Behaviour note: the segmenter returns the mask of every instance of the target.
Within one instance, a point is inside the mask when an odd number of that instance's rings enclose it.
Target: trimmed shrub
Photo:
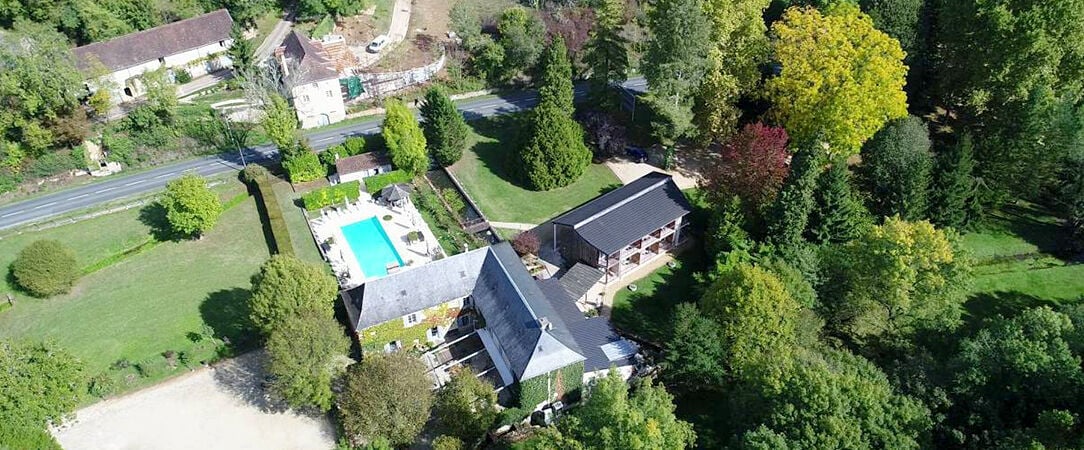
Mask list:
[[[540,239],[532,232],[528,231],[524,231],[517,234],[513,239],[511,243],[514,250],[521,256],[529,254],[537,254],[540,248]]]
[[[273,254],[288,254],[292,256],[294,248],[292,244],[292,240],[279,202],[277,196],[267,178],[257,180],[256,184],[266,217],[273,240],[273,247],[271,250]]]
[[[81,274],[73,251],[59,242],[52,240],[40,240],[32,243],[23,249],[12,264],[12,273],[19,285],[32,295],[39,297],[46,297],[69,292],[74,284]]]
[[[393,170],[393,171],[368,177],[363,180],[366,187],[366,191],[372,194],[378,193],[385,187],[393,184],[402,183],[408,183],[412,181],[412,176],[401,170]]]
[[[360,196],[360,183],[357,181],[353,181],[319,189],[305,194],[301,197],[304,207],[310,211],[315,210],[348,200],[352,201],[357,200]]]
[[[251,184],[270,178],[271,174],[265,167],[255,164],[248,164],[241,170],[240,177],[243,182]]]

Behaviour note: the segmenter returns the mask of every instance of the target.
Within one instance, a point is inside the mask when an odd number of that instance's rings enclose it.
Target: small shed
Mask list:
[[[355,181],[359,181],[367,177],[392,171],[392,165],[390,160],[386,154],[382,152],[368,152],[344,158],[340,158],[335,161],[336,173],[332,177],[332,182],[337,183]]]

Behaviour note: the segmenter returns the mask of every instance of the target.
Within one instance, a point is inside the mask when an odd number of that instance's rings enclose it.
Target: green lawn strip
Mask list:
[[[532,191],[518,186],[508,170],[510,159],[517,146],[517,136],[523,131],[516,116],[502,116],[470,122],[474,130],[471,137],[472,147],[465,151],[461,160],[450,168],[468,193],[490,221],[530,223],[542,223],[599,195],[621,185],[620,181],[606,165],[593,163],[578,180],[568,186],[548,191]]]
[[[1057,265],[1048,267],[1034,268],[1028,267],[1026,263],[1022,263],[1019,270],[986,275],[980,275],[975,278],[972,291],[977,294],[1015,293],[1032,297],[1041,300],[1059,303],[1080,301],[1084,299],[1084,265],[1080,264],[1070,265]]]
[[[162,243],[152,235],[142,242],[134,246],[108,256],[97,261],[83,268],[84,275],[90,274],[116,263],[124,259],[149,250]],[[249,196],[244,193],[236,195],[223,205],[223,212],[227,211],[243,203]]]
[[[275,193],[294,247],[294,254],[299,258],[317,264],[325,264],[313,239],[301,207],[297,203],[301,195],[293,192],[288,182],[279,181],[272,184],[272,188]]]
[[[694,302],[698,300],[699,284],[693,273],[705,270],[705,258],[700,248],[687,248],[675,258],[677,265],[672,269],[665,265],[646,277],[631,281],[638,289],[634,292],[622,286],[615,294],[611,319],[616,327],[641,339],[660,344],[668,338],[672,311],[676,305],[682,302]]]
[[[216,227],[199,240],[167,241],[145,251],[135,252],[82,278],[70,294],[42,300],[20,296],[15,306],[0,314],[0,338],[52,340],[85,361],[90,374],[98,374],[113,386],[102,393],[122,392],[144,386],[183,371],[183,360],[193,365],[254,346],[253,334],[249,332],[244,304],[249,294],[250,278],[268,256],[254,199],[245,196],[243,201],[224,213]],[[28,233],[0,241],[0,259],[14,258],[14,253],[6,249],[44,237],[59,238],[75,248],[85,266],[97,255],[110,254],[147,240],[151,230],[139,220],[140,211],[130,210],[36,233]],[[239,186],[230,186],[219,190],[233,191]],[[222,346],[222,338],[228,339],[232,345]],[[126,361],[113,370],[109,368],[119,361]],[[166,352],[172,352],[172,367]]]
[[[464,252],[464,245],[471,249],[480,248],[486,243],[462,229],[456,219],[441,201],[431,186],[424,179],[420,178],[414,181],[414,191],[411,195],[412,201],[446,253],[450,255]]]

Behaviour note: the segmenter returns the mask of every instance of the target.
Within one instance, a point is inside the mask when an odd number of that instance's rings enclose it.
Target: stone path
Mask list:
[[[524,230],[530,230],[538,227],[538,224],[521,223],[509,222],[498,222],[490,221],[489,224],[494,227],[499,228],[507,229]]]

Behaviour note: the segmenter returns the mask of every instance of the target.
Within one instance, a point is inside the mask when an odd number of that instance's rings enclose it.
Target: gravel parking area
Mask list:
[[[334,430],[326,417],[300,414],[268,399],[261,385],[263,352],[253,352],[238,358],[220,363],[214,368],[205,368],[147,389],[119,398],[104,401],[78,411],[74,420],[53,432],[60,444],[67,450],[92,449],[98,450],[125,449],[326,449],[334,448]]]

